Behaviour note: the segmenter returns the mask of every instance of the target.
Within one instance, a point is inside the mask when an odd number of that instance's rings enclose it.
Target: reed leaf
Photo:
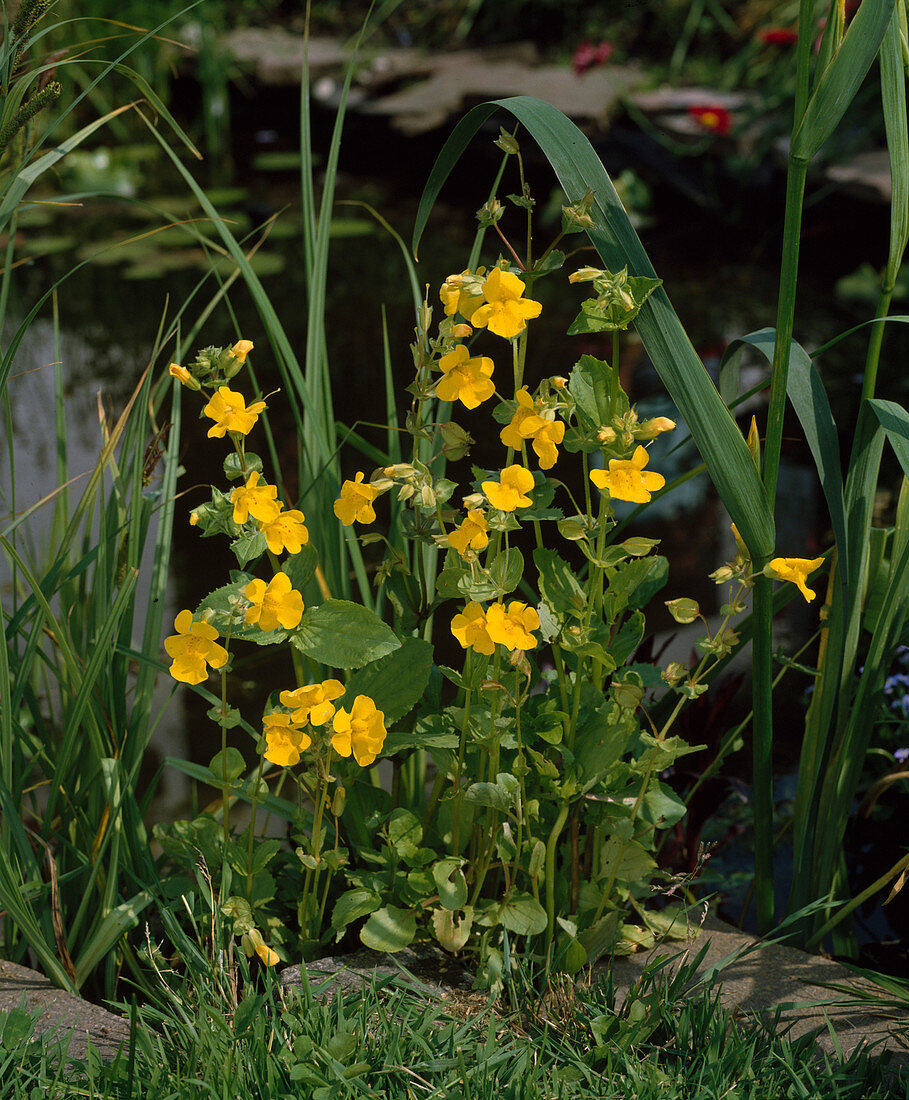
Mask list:
[[[864,0],[854,17],[839,48],[817,82],[792,139],[790,154],[792,160],[807,166],[835,129],[846,109],[852,101],[879,50],[894,11],[894,0]]]

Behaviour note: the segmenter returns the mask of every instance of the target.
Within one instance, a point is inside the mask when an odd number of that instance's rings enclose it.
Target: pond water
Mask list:
[[[73,470],[90,469],[98,450],[97,391],[118,410],[144,367],[160,320],[196,288],[204,258],[183,229],[169,229],[153,238],[106,253],[68,278],[59,295],[59,355],[64,365]],[[729,340],[774,322],[780,211],[766,196],[745,226],[681,204],[657,182],[651,222],[640,233],[671,298],[705,364],[714,366]],[[382,307],[387,311],[390,344],[403,406],[410,375],[411,300],[398,247],[360,207],[338,207],[328,283],[328,338],[338,420],[379,419],[382,406]],[[274,155],[257,170],[250,156],[237,186],[213,198],[240,231],[281,210],[274,230],[260,251],[260,274],[291,342],[302,354],[307,331],[296,177]],[[886,249],[886,219],[866,208],[848,240],[839,232],[846,207],[829,201],[808,212],[796,333],[810,350],[870,314],[870,307],[837,299],[835,283],[865,260],[879,261]],[[23,214],[22,245],[35,259],[15,273],[10,314],[22,316],[47,287],[100,244],[134,236],[161,222],[131,203],[102,199],[52,214],[46,207]],[[49,313],[32,327],[10,378],[16,449],[18,508],[31,504],[56,486],[51,401],[57,348]],[[659,535],[670,564],[670,593],[697,597],[704,609],[715,613],[718,593],[705,577],[731,553],[728,523],[702,476],[646,533]],[[171,612],[194,605],[236,561],[216,540],[206,543],[204,556],[184,516],[203,498],[206,478],[218,482],[223,451],[206,439],[188,412],[181,489],[190,489],[178,507],[170,592]],[[827,535],[813,471],[793,428],[787,439],[780,496],[779,545],[789,555],[814,556]],[[445,275],[463,268],[474,232],[473,212],[485,199],[490,176],[485,174],[470,187],[461,180],[443,196],[448,205],[435,212],[424,242],[420,278],[436,289]],[[339,198],[371,203],[408,241],[423,177],[407,167],[428,160],[423,149],[375,177],[348,169],[339,182]],[[539,375],[567,374],[581,352],[608,355],[608,348],[563,335],[580,298],[562,279],[544,283],[545,314],[534,328],[531,356]],[[182,700],[156,735],[156,751],[207,762],[216,742],[195,696],[181,691]],[[836,347],[821,364],[844,435],[848,439],[866,343],[860,335]],[[133,149],[136,169],[125,185],[177,219],[193,214],[185,199],[167,190],[167,172]],[[232,701],[252,715],[281,676],[271,660],[251,658],[239,663]],[[622,367],[634,400],[651,403],[651,415],[668,411],[659,381],[641,348],[628,341]],[[905,333],[892,333],[885,344],[879,394],[904,401],[909,381],[900,367],[908,352]],[[229,295],[241,334],[259,341],[259,323],[248,295],[238,284]],[[197,345],[232,343],[236,333],[222,308],[202,328]],[[799,606],[780,628],[793,638],[813,629],[810,609]],[[188,791],[172,775],[162,817],[182,808]],[[790,768],[798,753],[797,738],[781,738],[778,765]],[[272,389],[264,340],[255,362],[264,388]],[[792,728],[792,707],[800,708],[801,684],[780,700]],[[672,624],[660,607],[647,622],[666,635]],[[747,779],[747,750],[734,757],[730,769]],[[552,179],[537,167],[539,196],[548,197]],[[8,487],[10,472],[5,453],[0,459],[0,485]],[[684,660],[693,639],[682,634],[675,644]],[[260,143],[267,152],[278,152],[268,134]],[[294,440],[286,439],[286,455],[295,453]],[[484,464],[482,445],[474,459]]]

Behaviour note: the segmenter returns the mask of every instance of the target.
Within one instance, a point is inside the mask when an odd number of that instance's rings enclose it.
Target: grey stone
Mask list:
[[[34,1033],[37,1038],[49,1033],[64,1041],[68,1035],[67,1056],[73,1060],[84,1060],[89,1042],[95,1051],[107,1060],[112,1060],[129,1039],[129,1025],[127,1021],[98,1006],[54,986],[47,978],[28,968],[0,959],[0,1012],[8,1012],[21,1006],[32,1015],[38,1013]]]
[[[870,993],[881,999],[885,996],[877,986],[856,976],[850,969],[834,961],[777,943],[759,944],[758,940],[715,918],[707,917],[698,935],[692,937],[687,945],[669,941],[651,951],[615,960],[613,973],[617,990],[626,993],[640,977],[646,964],[661,956],[674,956],[670,969],[693,959],[706,942],[708,949],[697,971],[700,975],[738,955],[719,970],[718,985],[723,1006],[747,1016],[771,1017],[778,1006],[782,1006],[781,1027],[791,1026],[787,1033],[794,1039],[830,1022],[836,1042],[827,1030],[816,1039],[817,1047],[835,1059],[838,1043],[847,1058],[861,1042],[876,1044],[873,1052],[892,1051],[892,1065],[909,1065],[909,1014],[859,1003],[835,1004],[849,998],[827,987],[831,983]]]
[[[429,945],[420,945],[391,955],[376,952],[363,948],[349,955],[328,957],[314,960],[306,964],[306,971],[310,986],[315,988],[317,997],[332,997],[337,990],[344,994],[358,992],[374,979],[383,982],[387,979],[396,979],[396,983],[440,999],[451,989],[470,989],[471,980],[465,969],[451,956]],[[278,975],[278,982],[283,990],[301,989],[301,966],[295,965],[284,968]]]

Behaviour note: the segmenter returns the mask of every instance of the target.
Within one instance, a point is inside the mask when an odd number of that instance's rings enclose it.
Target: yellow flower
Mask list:
[[[562,421],[543,419],[543,426],[534,434],[532,443],[533,449],[538,457],[540,468],[545,470],[551,468],[557,460],[558,456],[557,444],[563,442],[565,431],[565,425]]]
[[[494,652],[494,641],[490,638],[487,628],[485,612],[481,606],[474,602],[469,602],[463,612],[454,616],[451,623],[451,631],[463,649],[472,649],[481,654],[488,656]]]
[[[520,601],[512,601],[506,610],[502,603],[494,603],[486,610],[486,624],[488,633],[493,642],[500,643],[510,650],[519,649],[525,650],[535,648],[536,642],[530,631],[541,628],[537,611]]]
[[[260,933],[257,929],[253,928],[243,934],[241,938],[241,944],[248,958],[255,953],[266,966],[272,966],[280,961],[280,956],[272,949],[265,944]]]
[[[349,712],[341,707],[334,716],[332,727],[334,732],[332,738],[332,746],[342,757],[349,757],[352,752],[359,766],[367,766],[373,763],[383,746],[387,733],[384,723],[384,713],[376,709],[374,701],[367,696],[357,695]]]
[[[493,507],[505,512],[511,512],[520,507],[529,507],[533,502],[526,494],[533,488],[534,482],[533,475],[520,465],[516,464],[505,468],[501,472],[499,481],[485,481],[481,483],[481,488]]]
[[[255,424],[260,413],[266,409],[265,401],[254,402],[248,408],[241,394],[224,386],[220,386],[202,412],[216,422],[207,432],[208,437],[223,438],[228,431],[246,435]]]
[[[245,363],[248,353],[254,349],[254,345],[252,341],[246,340],[240,340],[234,344],[230,350],[232,355],[242,363]]]
[[[495,387],[491,379],[494,367],[492,360],[487,357],[470,357],[466,345],[460,344],[440,359],[439,366],[445,376],[436,383],[436,394],[441,400],[448,401],[460,400],[467,409],[474,409],[495,393]]]
[[[342,483],[341,495],[334,503],[334,512],[344,526],[350,526],[356,521],[362,523],[371,523],[376,519],[373,507],[373,502],[378,495],[379,490],[370,484],[362,484],[364,477],[363,472],[357,472],[354,481],[346,480]]]
[[[308,722],[314,725],[322,725],[334,715],[336,709],[333,702],[344,694],[345,688],[341,682],[335,679],[328,679],[319,684],[310,685],[287,691],[282,691],[279,696],[281,704],[292,710],[291,717],[294,723],[304,724]]]
[[[293,589],[289,578],[284,572],[278,572],[267,586],[264,580],[255,579],[246,586],[243,594],[252,605],[246,612],[245,621],[247,625],[257,624],[261,630],[267,631],[277,629],[279,625],[288,630],[294,629],[300,623],[304,609],[301,593]]]
[[[501,430],[500,437],[503,444],[515,450],[520,450],[524,440],[531,439],[534,451],[537,455],[542,469],[549,469],[554,465],[558,457],[556,444],[562,442],[565,432],[565,423],[541,416],[536,405],[525,387],[516,392],[517,407],[510,423]]]
[[[542,418],[538,415],[536,406],[525,386],[516,392],[517,407],[510,423],[503,428],[500,433],[500,440],[506,446],[519,451],[524,440],[532,437],[542,424]]]
[[[526,285],[513,273],[495,267],[483,284],[483,293],[486,303],[475,310],[467,320],[475,327],[487,327],[489,331],[504,338],[513,338],[526,328],[526,321],[540,315],[542,308],[541,303],[522,297]]]
[[[298,510],[293,509],[281,512],[272,519],[260,523],[260,529],[264,533],[269,551],[276,556],[285,550],[292,555],[300,552],[301,548],[309,542],[309,533],[304,524],[305,516]]]
[[[239,486],[232,491],[231,500],[234,506],[233,519],[236,524],[244,524],[250,516],[264,524],[271,523],[281,513],[282,505],[277,499],[277,487],[265,484],[259,485],[259,472],[252,471],[244,486]]]
[[[264,733],[267,740],[267,748],[264,754],[265,759],[280,766],[294,766],[299,762],[302,752],[309,748],[312,742],[308,734],[296,723],[291,715],[280,713],[274,713],[263,716]]]
[[[599,470],[592,470],[589,475],[595,486],[616,499],[637,503],[647,503],[651,498],[651,493],[665,486],[665,477],[652,471],[642,472],[648,461],[648,454],[644,447],[638,445],[631,460],[612,459],[609,463],[609,471]]]
[[[446,317],[459,313],[469,322],[472,313],[483,304],[484,300],[482,289],[482,277],[472,274],[469,269],[465,269],[461,274],[449,276],[442,285],[440,292],[440,298],[444,306]]]
[[[194,622],[191,611],[183,609],[175,618],[175,628],[178,633],[165,639],[164,646],[166,652],[173,660],[169,670],[171,676],[178,681],[190,684],[199,684],[207,678],[209,665],[216,669],[224,666],[228,659],[228,650],[215,643],[219,633],[212,625],[203,621]]]
[[[823,565],[824,557],[813,559],[789,558],[773,558],[763,569],[764,575],[777,579],[794,583],[807,601],[811,602],[816,596],[815,592],[807,587],[806,583],[808,575]]]
[[[478,509],[469,509],[466,518],[459,527],[448,534],[448,543],[462,558],[466,558],[468,549],[479,551],[485,548],[488,544],[488,525],[482,512]]]

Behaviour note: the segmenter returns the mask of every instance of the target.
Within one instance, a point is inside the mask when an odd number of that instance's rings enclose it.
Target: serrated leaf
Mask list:
[[[232,746],[215,754],[211,760],[209,767],[212,775],[216,777],[218,783],[231,783],[244,773],[246,766],[242,754]]]
[[[311,542],[303,545],[297,554],[289,555],[282,564],[281,569],[289,578],[294,589],[301,591],[313,575],[319,560],[318,552]]]
[[[539,548],[533,551],[533,559],[538,571],[538,582],[540,594],[556,614],[579,614],[583,611],[586,599],[584,590],[576,579],[574,570],[553,551]]]
[[[263,467],[262,459],[257,455],[252,453],[245,453],[242,463],[239,455],[235,452],[230,452],[224,460],[223,467],[224,474],[228,480],[235,480],[240,479],[245,483],[253,471],[261,474]]]
[[[266,542],[265,535],[260,531],[245,532],[230,543],[230,549],[235,555],[240,566],[244,567],[250,562],[257,560],[266,551]]]
[[[347,696],[352,699],[359,694],[365,695],[374,700],[376,707],[384,713],[386,726],[396,722],[410,711],[421,698],[429,681],[433,659],[433,648],[430,643],[416,637],[408,637],[403,640],[399,648],[384,657],[365,666],[351,676],[347,684]]]
[[[392,630],[373,612],[363,606],[349,601],[333,599],[305,610],[299,627],[290,636],[291,643],[307,656],[320,663],[335,668],[359,668],[399,648],[401,643]]]

